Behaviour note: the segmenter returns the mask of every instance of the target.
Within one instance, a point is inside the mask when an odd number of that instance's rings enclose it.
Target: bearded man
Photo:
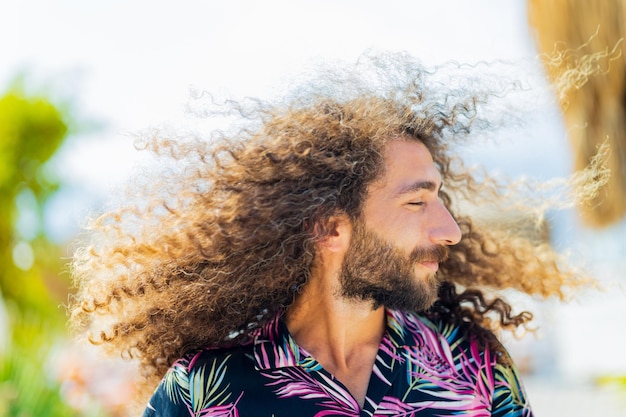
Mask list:
[[[455,211],[455,199],[470,200],[492,185],[488,180],[480,182],[459,164],[453,165],[450,150],[478,124],[476,95],[442,94],[442,86],[428,87],[426,72],[416,64],[398,66],[396,61],[373,61],[378,73],[394,79],[383,88],[367,76],[345,88],[354,71],[344,78],[323,77],[326,88],[311,88],[277,104],[257,103],[255,108],[234,107],[253,121],[234,133],[184,141],[155,137],[143,145],[171,157],[185,169],[172,170],[172,178],[150,179],[142,201],[106,214],[93,222],[94,240],[77,252],[73,268],[79,287],[71,320],[88,328],[91,341],[140,360],[151,396],[143,416],[440,416],[455,415],[532,416],[517,370],[492,330],[521,326],[533,317],[527,312],[513,314],[510,306],[499,297],[487,298],[481,289],[515,289],[532,295],[557,295],[580,278],[557,263],[558,256],[551,249],[521,236],[483,227]]]

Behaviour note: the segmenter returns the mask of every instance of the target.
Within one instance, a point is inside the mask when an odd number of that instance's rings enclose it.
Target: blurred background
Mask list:
[[[610,144],[609,164],[614,174],[592,209],[582,212],[572,209],[549,213],[546,226],[551,243],[593,272],[606,290],[581,293],[571,303],[540,302],[511,294],[515,306],[535,311],[537,331],[519,340],[511,338],[506,342],[523,374],[526,387],[537,416],[626,416],[626,185],[625,71],[622,39],[626,33],[626,5],[623,0],[585,1],[493,0],[385,1],[271,1],[235,0],[219,2],[183,0],[176,2],[136,1],[23,0],[0,3],[0,338],[0,416],[121,416],[133,390],[133,365],[100,356],[91,348],[77,344],[68,336],[64,306],[72,289],[67,264],[85,216],[103,210],[113,192],[146,157],[134,150],[132,133],[152,126],[193,124],[185,110],[191,91],[206,90],[225,96],[268,96],[277,85],[317,61],[354,61],[367,49],[406,51],[430,66],[448,61],[469,62],[501,60],[522,65],[530,78],[554,82],[573,65],[589,65],[601,69],[583,85],[544,108],[535,122],[501,139],[467,150],[468,161],[513,178],[528,177],[544,180],[565,176],[585,166],[601,142]],[[535,58],[541,53],[553,53],[555,46],[573,51],[547,67]]]

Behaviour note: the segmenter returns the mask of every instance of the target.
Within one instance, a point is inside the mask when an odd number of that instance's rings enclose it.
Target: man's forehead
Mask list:
[[[418,140],[414,140],[395,139],[388,142],[385,148],[384,158],[385,164],[385,171],[389,171],[391,174],[403,171],[409,172],[420,173],[428,177],[423,179],[437,182],[441,182],[441,175],[438,170],[431,154],[427,147]]]
[[[400,136],[389,139],[384,146],[383,153],[386,165],[405,158],[409,159],[419,159],[423,162],[427,161],[432,163],[433,159],[429,149],[427,147],[422,141],[411,137]]]
[[[441,187],[442,177],[433,160],[431,153],[423,143],[414,139],[393,139],[388,142],[385,148],[384,161],[384,171],[379,180],[374,182],[379,186],[385,186],[385,183],[394,188],[396,193],[405,193],[420,190],[427,190],[436,191]]]

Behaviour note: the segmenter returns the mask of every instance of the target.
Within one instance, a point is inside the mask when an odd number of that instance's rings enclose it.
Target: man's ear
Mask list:
[[[323,224],[316,223],[314,227],[314,233],[319,237],[316,242],[319,248],[333,252],[344,252],[349,245],[352,232],[352,223],[348,215],[342,212],[332,216]]]

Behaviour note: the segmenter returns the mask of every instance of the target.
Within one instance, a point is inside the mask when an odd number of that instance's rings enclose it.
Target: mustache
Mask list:
[[[436,246],[424,248],[416,248],[410,253],[409,258],[411,262],[419,263],[420,262],[436,262],[440,263],[444,262],[448,259],[449,255],[449,248],[444,245],[436,245]]]

